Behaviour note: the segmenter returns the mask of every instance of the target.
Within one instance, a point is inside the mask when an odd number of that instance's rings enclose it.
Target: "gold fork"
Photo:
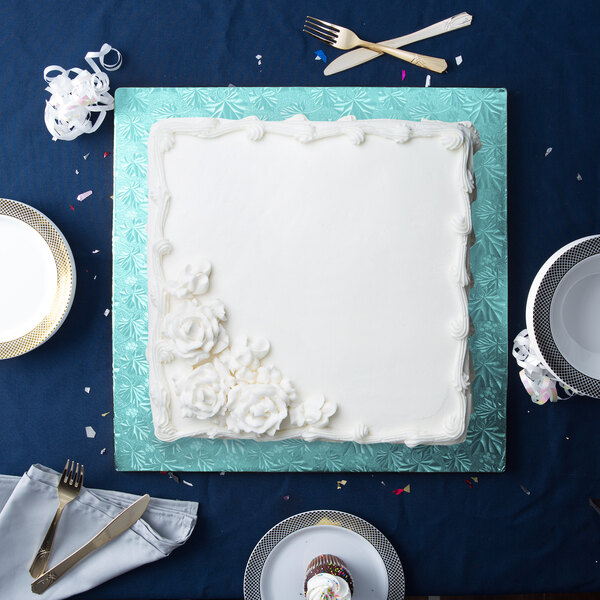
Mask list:
[[[58,488],[59,506],[51,523],[44,539],[29,570],[32,577],[37,578],[44,572],[48,563],[57,526],[64,507],[78,495],[82,486],[84,474],[84,468],[81,464],[81,473],[79,463],[75,465],[74,461],[67,460],[65,467],[60,477]],[[71,466],[69,471],[69,462]]]
[[[360,46],[381,53],[385,53],[425,69],[440,73],[444,72],[447,68],[447,64],[445,60],[433,57],[418,54],[401,49],[394,48],[362,40],[352,31],[346,28],[311,17],[307,15],[304,26],[303,31],[336,48],[343,50],[348,50]]]

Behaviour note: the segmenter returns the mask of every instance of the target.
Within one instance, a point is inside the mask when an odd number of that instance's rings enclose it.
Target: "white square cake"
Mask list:
[[[472,243],[471,206],[475,192],[472,159],[480,141],[471,123],[418,122],[345,118],[334,122],[312,122],[300,115],[284,121],[204,119],[165,119],[154,124],[149,135],[149,180],[148,251],[150,393],[156,436],[165,442],[190,437],[278,440],[290,438],[367,443],[454,444],[464,440],[471,407],[468,294],[470,286],[469,250]]]

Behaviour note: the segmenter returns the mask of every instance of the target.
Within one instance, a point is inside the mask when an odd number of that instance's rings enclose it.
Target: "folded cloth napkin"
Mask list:
[[[34,465],[21,477],[0,475],[0,538],[2,545],[0,552],[0,598],[8,600],[28,600],[32,599],[59,600],[81,593],[134,568],[164,557],[187,540],[196,525],[198,503],[152,498],[142,518],[126,531],[81,561],[56,582],[41,596],[32,593],[30,587],[33,580],[29,573],[29,567],[44,537],[58,505],[57,487],[60,474],[41,465]],[[77,497],[66,506],[59,523],[48,568],[55,565],[93,537],[114,517],[139,498],[135,495],[83,487]]]

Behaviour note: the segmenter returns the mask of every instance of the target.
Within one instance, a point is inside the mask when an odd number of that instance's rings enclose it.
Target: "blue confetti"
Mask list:
[[[315,50],[316,59],[314,60],[321,60],[326,63],[327,63],[327,58],[325,54],[322,50],[317,50],[316,52]]]

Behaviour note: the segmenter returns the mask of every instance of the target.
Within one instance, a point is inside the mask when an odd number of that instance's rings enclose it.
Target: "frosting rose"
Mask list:
[[[194,270],[191,265],[187,264],[180,278],[177,282],[169,282],[168,286],[171,294],[177,298],[182,299],[192,299],[194,296],[201,295],[207,292],[209,285],[209,276],[211,272],[211,264],[207,261],[201,261]]]
[[[229,343],[228,335],[222,324],[226,319],[225,308],[222,302],[216,301],[209,304],[199,305],[188,303],[178,312],[174,312],[166,315],[163,322],[163,334],[171,340],[174,354],[182,358],[191,360],[195,363],[208,359],[211,354],[217,354],[225,349]]]
[[[351,594],[349,585],[343,578],[327,573],[319,573],[311,578],[307,583],[307,587],[306,596],[307,600],[351,600]]]
[[[230,378],[223,378],[223,373],[219,373],[214,364],[209,363],[192,370],[189,375],[175,383],[176,390],[181,399],[182,407],[182,416],[200,419],[209,419],[220,413],[225,406],[227,399],[227,393],[230,387]]]
[[[287,408],[290,401],[290,395],[281,385],[269,383],[240,383],[231,388],[228,395],[226,422],[228,428],[235,433],[244,432],[260,435],[265,434],[272,436],[280,427],[288,412]]]
[[[256,373],[260,366],[260,362],[268,353],[270,349],[270,343],[264,338],[258,338],[251,340],[244,336],[235,339],[230,348],[223,357],[223,361],[227,366],[231,373],[235,375],[237,379],[247,382],[254,382],[256,378]]]
[[[308,398],[302,403],[292,407],[290,410],[290,420],[292,424],[301,427],[307,425],[317,427],[325,427],[328,423],[331,416],[336,412],[337,408],[336,404],[327,400],[323,395],[319,394]]]

